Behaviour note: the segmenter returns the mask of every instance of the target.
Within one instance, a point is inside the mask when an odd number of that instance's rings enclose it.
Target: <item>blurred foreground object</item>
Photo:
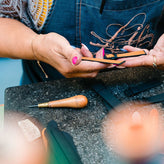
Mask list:
[[[4,105],[0,105],[0,134],[2,129],[3,128],[4,118]]]
[[[73,138],[70,134],[59,129],[57,123],[53,120],[49,122],[47,126],[46,133],[48,135],[49,147],[50,152],[49,157],[50,157],[49,160],[48,164],[82,164],[82,162],[77,150],[76,146],[74,143]]]
[[[81,160],[74,143],[71,135],[59,129],[57,123],[53,120],[48,123],[47,128],[43,128],[43,126],[35,119],[23,113],[7,112],[5,115],[5,121],[3,129],[0,132],[0,164],[82,164]]]
[[[144,103],[132,102],[117,107],[115,111],[110,112],[106,117],[103,123],[102,130],[104,140],[108,147],[111,148],[122,157],[126,159],[132,163],[141,163],[147,159],[159,153],[162,149],[164,145],[163,142],[164,122],[162,116],[163,112],[160,108],[154,105]]]
[[[9,112],[5,113],[5,120],[3,130],[1,131],[0,138],[0,163],[3,164],[47,164],[47,154],[44,142],[42,138],[42,134],[41,132],[43,128],[40,123],[33,118],[32,118],[27,115],[20,113]]]

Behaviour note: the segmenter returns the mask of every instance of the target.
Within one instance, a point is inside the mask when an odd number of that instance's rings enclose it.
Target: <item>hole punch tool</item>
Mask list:
[[[86,96],[82,95],[77,95],[75,96],[63,99],[52,101],[48,102],[35,105],[29,106],[27,107],[32,108],[37,108],[35,107],[42,108],[64,108],[62,107],[71,108],[85,108],[83,107],[87,106],[88,102],[88,100]]]

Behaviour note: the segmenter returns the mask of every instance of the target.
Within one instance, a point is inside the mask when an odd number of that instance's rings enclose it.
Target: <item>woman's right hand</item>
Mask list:
[[[110,66],[110,64],[106,64],[95,62],[85,61],[81,61],[81,57],[84,56],[92,57],[92,54],[83,44],[81,49],[77,48],[74,49],[66,39],[62,36],[58,34],[54,33],[47,33],[49,34],[36,35],[32,41],[32,44],[33,52],[35,56],[36,60],[42,61],[49,64],[59,71],[62,75],[68,78],[79,77],[84,77],[88,78],[97,76],[98,72],[101,70],[106,68]],[[96,54],[97,59],[98,58],[103,58],[104,53],[104,49],[100,49]]]

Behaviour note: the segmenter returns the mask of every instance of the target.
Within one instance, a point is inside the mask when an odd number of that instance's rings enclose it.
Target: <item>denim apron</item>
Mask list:
[[[114,53],[120,50],[123,46],[128,44],[130,45],[148,49],[152,48],[161,34],[164,33],[164,16],[163,14],[164,0],[106,0],[103,7],[103,9],[100,13],[100,8],[102,5],[102,0],[54,0],[54,3],[48,16],[44,26],[38,33],[46,34],[50,32],[55,32],[65,37],[69,41],[71,45],[78,47],[83,43],[89,47],[90,51],[97,51],[100,47],[105,47],[105,50]],[[58,71],[47,64],[40,61],[42,67],[48,76],[48,78],[45,78],[45,74],[38,65],[36,61],[31,61],[23,60],[23,67],[25,71],[24,77],[23,84],[27,83],[27,76],[28,78],[28,82],[34,82],[59,79],[63,77]]]

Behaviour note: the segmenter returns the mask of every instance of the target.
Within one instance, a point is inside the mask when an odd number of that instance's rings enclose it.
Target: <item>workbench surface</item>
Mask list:
[[[136,96],[129,98],[125,96],[123,91],[128,88],[129,85],[133,85],[133,83],[139,83],[145,79],[149,79],[160,76],[158,71],[155,71],[151,69],[144,69],[136,68],[138,69],[125,70],[113,71],[104,73],[100,75],[95,79],[90,80],[78,79],[64,79],[55,81],[39,83],[23,86],[17,87],[7,88],[5,92],[5,110],[10,110],[23,112],[27,113],[32,116],[36,117],[42,124],[46,125],[49,121],[53,119],[57,122],[60,129],[67,132],[72,135],[76,146],[83,163],[86,164],[109,164],[118,163],[118,159],[116,155],[110,150],[109,151],[103,142],[101,135],[101,123],[108,111],[103,99],[88,85],[91,83],[97,81],[101,81],[111,88],[112,92],[119,100],[123,102],[138,98],[146,97],[163,92],[164,92],[163,84],[155,88],[148,91],[143,92]],[[85,95],[89,100],[88,106],[83,109],[70,109],[66,108],[60,109],[49,108],[42,109],[32,108],[28,108],[28,106],[49,101],[70,97],[81,94]]]

